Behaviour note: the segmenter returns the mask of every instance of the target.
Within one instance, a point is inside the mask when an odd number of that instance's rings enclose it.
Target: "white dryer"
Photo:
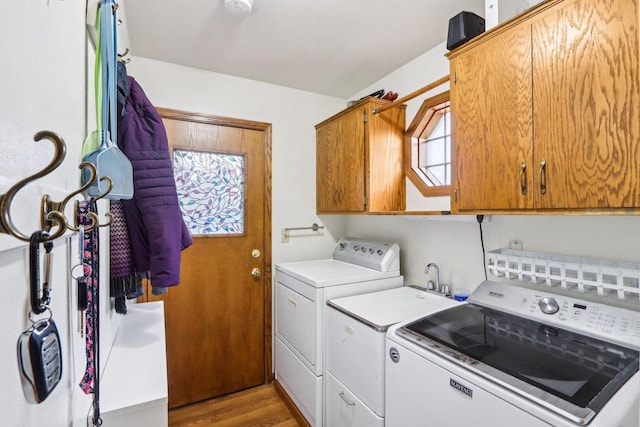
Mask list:
[[[277,264],[275,268],[275,373],[276,379],[309,423],[314,426],[323,426],[323,386],[326,301],[330,299],[400,287],[404,281],[399,271],[400,251],[397,244],[345,237],[339,241],[333,251],[331,259],[315,260]]]
[[[459,304],[459,302],[409,286],[366,294],[333,299],[328,302],[327,325],[325,391],[325,425],[329,427],[384,427],[385,392],[385,339],[387,329],[392,325],[416,316],[429,314]]]

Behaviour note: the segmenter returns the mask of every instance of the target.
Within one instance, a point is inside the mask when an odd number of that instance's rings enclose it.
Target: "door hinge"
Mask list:
[[[457,71],[454,71],[453,80],[454,84],[457,84]]]
[[[365,111],[363,114],[363,122],[366,123],[368,119],[367,114]]]

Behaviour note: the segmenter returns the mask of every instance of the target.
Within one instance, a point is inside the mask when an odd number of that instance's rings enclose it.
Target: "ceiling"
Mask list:
[[[464,10],[484,16],[484,0],[254,0],[252,14],[241,17],[231,15],[224,9],[224,0],[133,0],[126,2],[126,16],[132,55],[138,56],[342,98],[347,98],[446,40],[449,19]]]

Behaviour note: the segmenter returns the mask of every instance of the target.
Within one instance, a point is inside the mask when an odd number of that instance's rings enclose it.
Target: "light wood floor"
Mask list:
[[[299,425],[274,389],[273,384],[268,384],[233,394],[194,404],[169,411],[169,427],[197,426],[202,427],[214,426],[235,427],[267,426],[278,427],[298,427]]]

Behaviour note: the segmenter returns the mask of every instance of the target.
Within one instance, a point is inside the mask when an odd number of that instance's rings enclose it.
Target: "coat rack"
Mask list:
[[[30,183],[51,173],[61,165],[66,155],[66,146],[62,137],[54,132],[45,130],[35,134],[34,138],[35,142],[46,139],[53,143],[55,151],[53,159],[46,167],[30,176],[21,180],[14,185],[4,194],[0,196],[0,233],[8,234],[20,240],[30,242],[30,234],[25,234],[18,230],[11,217],[11,205],[17,193]],[[67,230],[78,231],[77,225],[73,227],[66,218],[64,213],[67,203],[75,196],[83,192],[97,179],[95,165],[88,163],[81,163],[80,169],[87,168],[90,173],[89,182],[77,190],[69,194],[60,202],[54,202],[48,194],[43,195],[41,202],[41,226],[44,231],[49,231],[55,227],[55,232],[50,233],[46,241],[54,240],[63,235]],[[91,228],[101,226],[97,217],[94,213],[91,219]],[[109,183],[107,191],[98,198],[104,197],[111,189],[111,180],[108,176],[99,178]],[[111,219],[111,214],[106,214],[110,221],[103,226],[109,226]]]

